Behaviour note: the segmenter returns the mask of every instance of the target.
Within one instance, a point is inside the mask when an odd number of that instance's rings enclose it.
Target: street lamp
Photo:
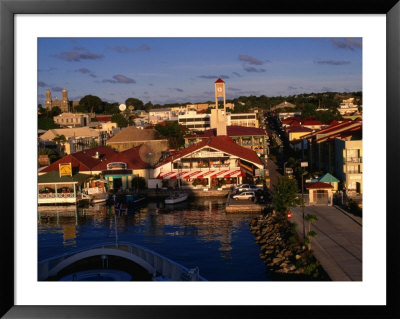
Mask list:
[[[305,224],[304,207],[304,176],[308,174],[308,172],[306,171],[304,171],[301,176],[302,179],[301,183],[302,193],[302,210],[303,228],[303,235],[304,241],[306,237],[305,232]],[[306,167],[308,166],[308,162],[301,162],[301,167]]]

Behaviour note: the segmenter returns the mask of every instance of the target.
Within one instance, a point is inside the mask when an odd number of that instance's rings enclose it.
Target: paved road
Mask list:
[[[277,184],[279,177],[282,176],[279,172],[278,169],[279,169],[277,165],[273,161],[268,159],[267,162],[267,169],[269,170],[269,174],[270,180],[271,190],[273,189],[273,185]]]
[[[325,206],[305,206],[305,215],[310,214],[316,215],[318,219],[317,223],[311,226],[311,229],[315,231],[318,235],[312,239],[312,248],[314,255],[320,262],[323,267],[333,281],[362,281],[362,219],[353,216],[335,207]],[[296,228],[299,236],[303,236],[302,210],[300,206],[293,210],[293,216],[291,220],[295,222],[298,226]],[[309,226],[306,221],[306,233]]]

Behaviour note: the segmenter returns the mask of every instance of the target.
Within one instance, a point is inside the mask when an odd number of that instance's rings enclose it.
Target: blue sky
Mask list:
[[[38,103],[43,103],[46,89],[51,89],[53,98],[61,98],[61,90],[66,87],[70,100],[77,100],[88,94],[96,95],[105,101],[122,103],[129,97],[135,97],[147,102],[163,104],[167,103],[200,102],[214,99],[214,81],[220,76],[226,83],[226,93],[228,99],[244,95],[286,96],[302,93],[333,91],[345,92],[362,90],[362,38],[356,38],[39,38],[38,43]]]

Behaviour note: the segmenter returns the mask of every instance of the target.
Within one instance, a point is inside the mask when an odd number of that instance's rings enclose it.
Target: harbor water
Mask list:
[[[253,213],[237,213],[231,214],[225,212],[225,198],[200,198],[173,205],[166,205],[161,201],[151,200],[134,210],[116,210],[103,204],[98,204],[84,208],[60,207],[38,207],[38,257],[39,261],[72,251],[92,247],[99,244],[119,241],[133,243],[150,249],[188,268],[199,267],[200,274],[210,281],[269,281],[268,271],[259,256],[260,250],[250,231],[249,221],[258,215]]]

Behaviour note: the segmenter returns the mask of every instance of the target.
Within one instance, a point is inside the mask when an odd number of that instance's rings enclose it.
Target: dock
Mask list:
[[[263,211],[265,207],[265,205],[257,204],[250,200],[234,200],[230,197],[230,193],[229,191],[226,204],[225,209],[227,213],[239,213],[246,212],[246,213],[250,212],[259,213]]]
[[[219,189],[221,190],[215,189],[204,188],[198,189],[187,189],[183,188],[179,190],[185,192],[189,193],[189,198],[208,197],[226,197],[230,191],[229,189]],[[157,190],[155,189],[148,189],[140,191],[139,193],[145,195],[149,198],[164,198],[168,196],[173,192],[177,190],[175,189],[162,189],[162,188]]]

